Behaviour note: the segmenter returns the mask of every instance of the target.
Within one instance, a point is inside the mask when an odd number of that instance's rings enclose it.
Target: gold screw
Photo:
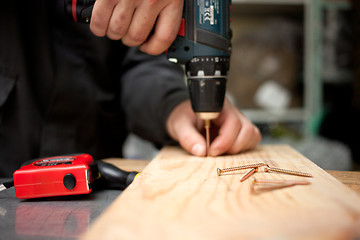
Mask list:
[[[310,184],[310,182],[303,180],[302,181],[296,180],[298,181],[292,180],[285,180],[265,179],[259,179],[253,178],[252,187],[252,192],[256,194],[259,193],[274,190],[283,188],[290,187],[297,185],[306,185]]]
[[[211,122],[208,118],[207,120],[206,118],[204,128],[205,128],[206,134],[206,155],[209,156],[210,152],[209,153],[210,147],[210,130]]]
[[[242,182],[249,178],[251,176],[258,171],[258,170],[257,166],[256,168],[253,168],[244,175],[240,180]]]
[[[310,173],[297,171],[285,169],[270,167],[268,165],[266,166],[265,167],[265,171],[268,172],[276,172],[280,173],[293,175],[305,177],[313,177]]]
[[[253,184],[277,184],[294,185],[306,185],[310,184],[310,182],[305,180],[286,180],[268,179],[259,179],[253,178]]]
[[[217,175],[220,176],[224,173],[229,172],[241,170],[246,169],[252,168],[256,168],[261,167],[267,165],[264,163],[257,163],[255,164],[243,165],[235,167],[220,169],[221,168],[217,168]]]

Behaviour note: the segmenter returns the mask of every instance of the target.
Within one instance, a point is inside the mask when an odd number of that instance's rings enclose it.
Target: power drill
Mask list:
[[[231,39],[232,33],[230,27],[230,16],[231,0],[184,0],[183,17],[177,38],[168,50],[167,55],[169,59],[181,64],[185,64],[185,69],[192,107],[198,118],[205,120],[207,147],[209,150],[209,136],[210,120],[217,118],[223,107],[226,88],[226,83],[230,62],[231,48]],[[74,22],[90,23],[93,6],[96,0],[65,0],[65,10]]]

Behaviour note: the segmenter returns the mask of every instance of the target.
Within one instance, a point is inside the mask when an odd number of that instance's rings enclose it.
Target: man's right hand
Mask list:
[[[110,39],[117,40],[121,39],[124,44],[130,47],[140,46],[140,50],[149,54],[156,55],[160,54],[167,50],[176,38],[180,26],[183,9],[183,0],[97,0],[94,5],[90,26],[91,31],[97,36],[103,36],[107,35]],[[154,27],[154,32],[150,37],[149,35]]]

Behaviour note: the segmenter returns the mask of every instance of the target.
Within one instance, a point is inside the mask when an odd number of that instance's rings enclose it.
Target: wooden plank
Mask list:
[[[328,173],[353,190],[360,194],[360,172],[352,171],[341,171],[327,170]]]
[[[150,160],[141,160],[125,159],[113,158],[109,158],[107,159],[103,159],[103,161],[107,162],[114,165],[115,166],[126,171],[135,171],[140,172],[149,164]]]
[[[100,217],[83,237],[83,239],[263,239],[351,239],[360,236],[360,196],[300,154],[288,146],[271,146],[267,145],[239,155],[202,158],[191,156],[179,148],[170,147],[163,149],[160,153],[142,172],[139,176]],[[313,178],[306,178],[312,184],[304,186],[296,186],[258,193],[251,192],[251,181],[239,181],[244,172],[217,177],[216,169],[254,163],[262,161],[272,166],[313,173]],[[301,177],[259,171],[254,177],[264,179],[305,179]]]
[[[324,170],[328,173],[334,177],[342,183],[359,194],[360,194],[360,172],[356,171],[348,171],[328,170]],[[128,171],[136,171],[140,172],[149,164],[151,160],[145,160],[117,158],[109,158],[103,160],[114,165],[120,168],[121,169]]]

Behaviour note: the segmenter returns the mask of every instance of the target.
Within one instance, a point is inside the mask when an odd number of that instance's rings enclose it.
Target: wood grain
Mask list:
[[[360,194],[360,172],[358,171],[350,171],[328,170],[324,170],[328,173],[334,177],[342,183],[359,194]],[[118,167],[127,171],[136,171],[140,172],[149,164],[151,160],[128,159],[120,158],[107,158],[109,159],[104,159],[104,161],[108,162]]]
[[[352,171],[341,171],[327,170],[328,173],[333,176],[341,182],[353,190],[360,194],[360,172]]]
[[[287,145],[275,146],[267,145],[239,155],[202,158],[191,156],[179,148],[170,147],[163,149],[160,153],[142,172],[139,176],[113,203],[92,226],[82,239],[269,239],[352,239],[360,236],[360,196],[300,154]],[[251,192],[251,180],[240,183],[240,179],[244,172],[217,176],[216,169],[260,162],[266,162],[271,166],[309,172],[315,177],[306,179],[312,184],[304,186],[298,186],[257,193]],[[272,173],[266,173],[261,170],[253,176],[263,179],[305,179],[301,177]]]

